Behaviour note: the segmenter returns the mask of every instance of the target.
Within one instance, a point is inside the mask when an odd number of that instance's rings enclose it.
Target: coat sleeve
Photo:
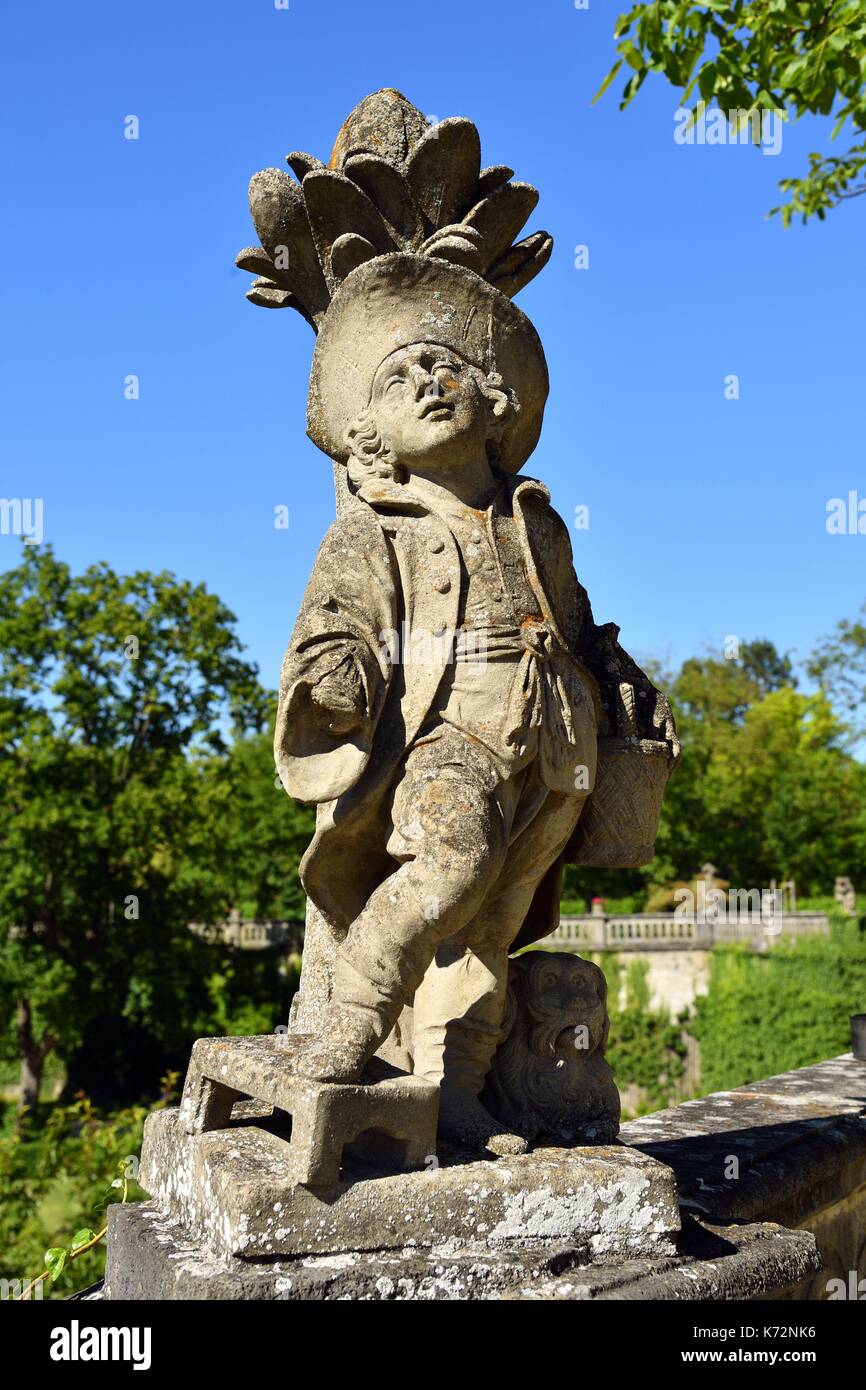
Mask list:
[[[276,766],[285,790],[299,800],[316,803],[333,800],[354,785],[366,767],[391,675],[387,637],[396,627],[397,595],[389,548],[376,515],[368,505],[358,502],[332,525],[320,547],[282,667],[274,744]],[[347,736],[330,732],[328,713],[310,697],[321,680],[347,661],[353,663],[361,682],[360,726]]]

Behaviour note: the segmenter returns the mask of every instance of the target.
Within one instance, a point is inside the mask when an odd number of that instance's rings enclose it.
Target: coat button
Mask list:
[[[449,593],[451,586],[451,581],[446,576],[435,581],[434,587],[439,593],[444,594]]]
[[[482,535],[478,530],[474,530],[471,534],[470,537],[471,542],[478,544],[482,541]]]
[[[441,538],[433,537],[428,543],[428,548],[431,553],[437,554],[442,552],[444,548],[444,542]]]

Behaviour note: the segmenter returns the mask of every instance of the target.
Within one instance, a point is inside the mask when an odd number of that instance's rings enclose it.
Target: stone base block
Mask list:
[[[110,1301],[168,1300],[271,1301],[451,1301],[724,1300],[785,1299],[820,1267],[811,1234],[767,1223],[720,1228],[688,1218],[677,1255],[588,1262],[585,1248],[544,1242],[487,1250],[465,1247],[454,1239],[425,1250],[410,1246],[391,1251],[304,1256],[293,1260],[252,1261],[235,1258],[220,1260],[200,1246],[179,1223],[157,1210],[153,1203],[109,1207],[106,1277],[103,1289],[94,1295]]]
[[[293,1034],[200,1039],[194,1043],[180,1110],[183,1127],[190,1136],[221,1129],[229,1124],[235,1103],[248,1096],[280,1110],[292,1119],[286,1159],[295,1181],[307,1186],[330,1187],[339,1180],[344,1148],[366,1133],[392,1141],[388,1146],[390,1166],[399,1169],[420,1168],[435,1150],[438,1118],[439,1087],[374,1058],[361,1083],[348,1085],[311,1081],[294,1073],[295,1053],[305,1039]]]
[[[214,1255],[249,1259],[432,1246],[450,1238],[490,1250],[530,1242],[565,1242],[585,1249],[588,1256],[672,1254],[680,1224],[675,1178],[668,1166],[624,1145],[538,1150],[522,1156],[440,1166],[432,1151],[425,1171],[374,1175],[360,1163],[344,1167],[340,1180],[328,1188],[299,1185],[284,1141],[273,1122],[258,1117],[235,1120],[225,1129],[189,1135],[177,1110],[164,1110],[147,1119],[140,1181],[157,1203]]]

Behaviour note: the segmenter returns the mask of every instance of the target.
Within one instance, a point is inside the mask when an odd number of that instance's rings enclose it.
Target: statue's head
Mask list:
[[[262,170],[250,180],[250,210],[262,244],[241,251],[236,263],[257,277],[247,295],[257,305],[298,310],[317,333],[308,404],[308,435],[330,458],[366,475],[399,476],[399,469],[423,460],[428,468],[451,469],[480,448],[503,474],[518,472],[537,444],[548,387],[546,364],[537,332],[511,300],[546,266],[554,242],[544,230],[516,240],[538,200],[538,191],[500,164],[482,168],[480,136],[472,121],[460,116],[433,123],[400,92],[388,87],[365,97],[344,121],[327,164],[300,150],[286,156],[295,178],[276,168]],[[411,400],[411,391],[439,392],[439,406]],[[430,346],[443,362],[429,362]]]
[[[486,454],[493,467],[497,465],[503,439],[515,422],[521,407],[514,391],[507,387],[498,373],[484,370],[452,349],[430,341],[406,345],[389,354],[379,365],[373,377],[369,401],[345,432],[350,476],[356,483],[373,474],[402,481],[406,471],[422,467],[441,473],[444,479],[468,460]]]
[[[337,290],[318,335],[310,386],[307,430],[315,443],[333,458],[348,465],[351,479],[357,483],[375,476],[405,481],[401,471],[432,470],[445,474],[484,454],[499,472],[517,472],[537,443],[547,392],[547,371],[539,338],[527,317],[494,287],[465,267],[415,255],[393,254],[372,259],[351,273]]]

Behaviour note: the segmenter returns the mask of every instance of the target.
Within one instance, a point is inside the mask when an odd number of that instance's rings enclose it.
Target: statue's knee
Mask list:
[[[501,864],[508,843],[495,797],[470,778],[440,775],[434,778],[416,779],[408,786],[402,785],[394,802],[393,813],[394,834],[389,844],[389,852],[426,864],[452,886],[484,876]]]

